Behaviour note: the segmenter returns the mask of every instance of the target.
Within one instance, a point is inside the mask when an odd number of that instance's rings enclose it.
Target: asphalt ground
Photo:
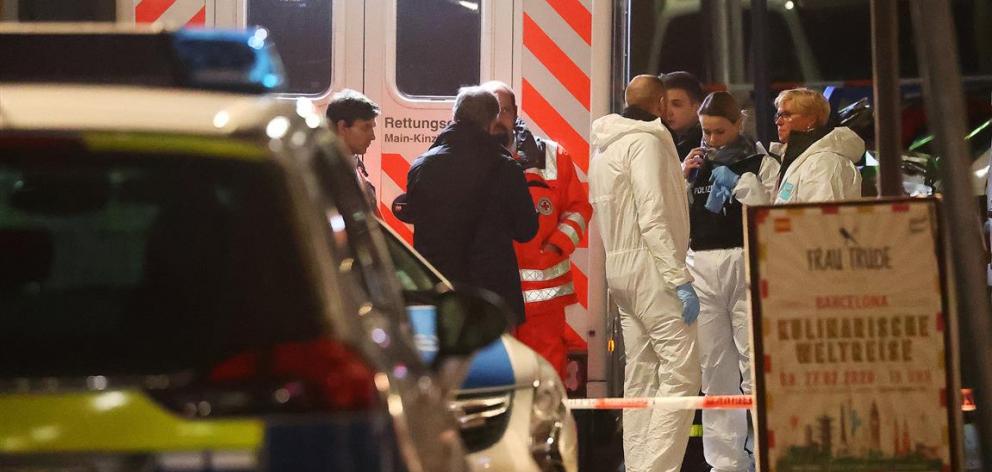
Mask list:
[[[579,446],[579,471],[584,472],[623,472],[623,463],[622,440],[620,425],[620,410],[583,410],[573,412],[577,426]],[[701,413],[697,409],[682,468],[682,472],[709,472],[710,468],[703,457],[702,440]]]

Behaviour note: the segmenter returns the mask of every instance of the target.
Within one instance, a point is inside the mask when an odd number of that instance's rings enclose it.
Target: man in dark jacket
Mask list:
[[[326,109],[326,116],[331,128],[341,140],[353,158],[357,176],[362,186],[373,212],[378,216],[378,204],[375,187],[369,180],[363,157],[375,137],[376,118],[380,112],[378,105],[366,96],[356,91],[349,89],[344,89],[333,96]]]
[[[666,114],[662,119],[671,132],[675,141],[679,159],[683,161],[691,150],[700,146],[702,133],[697,114],[704,96],[701,82],[691,73],[684,71],[678,71],[660,75],[666,89]]]
[[[427,152],[415,160],[408,174],[408,188],[404,218],[412,221],[414,228],[414,247],[430,262],[454,283],[473,286],[493,291],[505,300],[513,312],[512,326],[523,322],[524,312],[518,268],[512,241],[525,242],[536,236],[538,220],[521,166],[514,161],[500,143],[491,135],[499,112],[499,102],[494,94],[480,87],[465,87],[460,90],[455,102],[453,122],[444,129]]]

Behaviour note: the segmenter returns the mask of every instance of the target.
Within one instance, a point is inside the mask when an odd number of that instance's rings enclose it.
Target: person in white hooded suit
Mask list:
[[[619,308],[626,356],[624,392],[626,397],[691,396],[698,394],[701,380],[700,364],[697,357],[695,320],[699,312],[699,304],[686,263],[689,240],[689,223],[687,197],[680,164],[671,134],[657,117],[665,115],[664,84],[655,76],[644,75],[633,78],[626,91],[627,106],[622,115],[611,114],[593,122],[592,143],[594,152],[589,171],[589,194],[606,253],[606,277],[610,293]],[[623,411],[623,443],[626,471],[631,472],[680,471],[693,416],[692,410],[679,411],[643,409]]]
[[[775,101],[777,112],[775,121],[780,142],[770,145],[770,151],[782,157],[780,180],[774,203],[804,203],[856,199],[861,197],[861,176],[854,164],[865,154],[865,143],[855,132],[845,127],[828,128],[827,124],[831,107],[820,92],[804,88],[781,91]]]

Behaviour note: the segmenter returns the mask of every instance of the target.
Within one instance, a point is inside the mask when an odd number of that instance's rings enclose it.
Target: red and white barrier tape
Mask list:
[[[753,397],[749,395],[731,395],[715,396],[658,397],[636,398],[604,398],[566,399],[565,403],[571,410],[603,410],[626,409],[645,409],[650,408],[683,410],[706,409],[750,409],[753,405]]]
[[[750,395],[716,395],[712,396],[689,396],[626,398],[580,398],[563,400],[571,410],[607,410],[630,409],[646,409],[651,408],[677,410],[716,409],[751,409],[754,405],[754,398]],[[972,411],[976,409],[973,399],[972,389],[964,388],[962,392],[962,411]]]

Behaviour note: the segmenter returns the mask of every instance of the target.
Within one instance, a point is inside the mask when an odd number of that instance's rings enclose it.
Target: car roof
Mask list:
[[[322,120],[309,103],[297,102],[266,96],[169,88],[154,88],[130,86],[121,86],[50,84],[0,84],[0,131],[104,131],[190,134],[206,136],[255,135],[262,137],[280,129],[284,131],[294,122],[303,122],[310,128],[316,128]],[[271,127],[274,119],[278,125],[274,131]]]

